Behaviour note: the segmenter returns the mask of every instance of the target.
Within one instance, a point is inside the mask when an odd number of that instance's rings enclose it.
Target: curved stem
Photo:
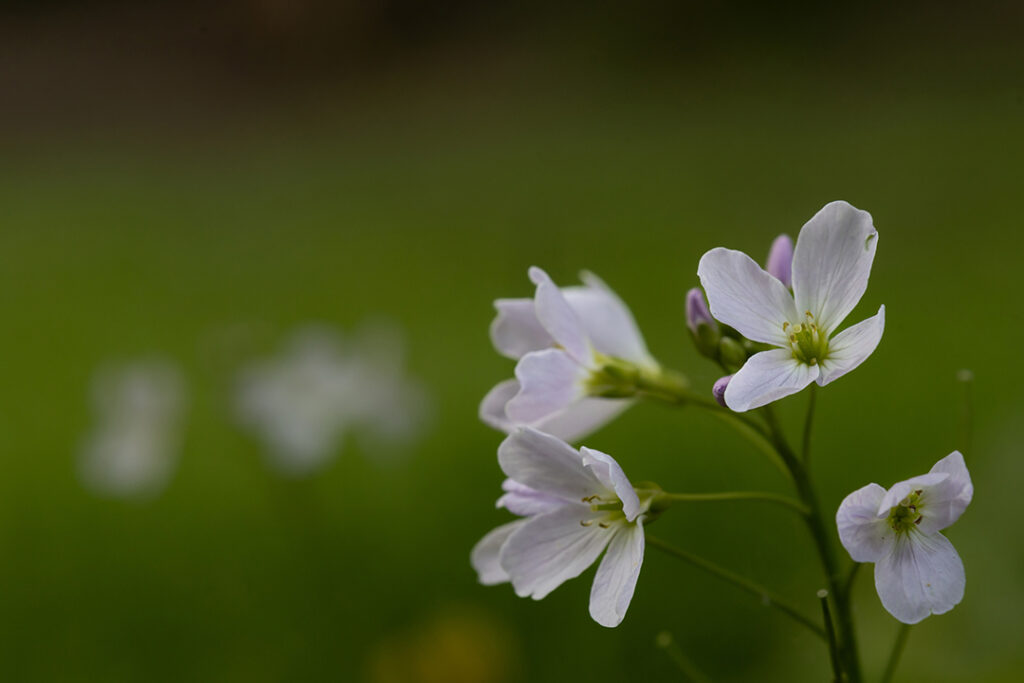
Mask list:
[[[809,467],[809,461],[811,449],[811,441],[812,429],[815,412],[817,388],[817,384],[811,383],[809,390],[809,395],[807,411],[804,425],[802,445],[802,458],[805,469]]]
[[[832,665],[833,671],[834,683],[839,683],[843,682],[842,668],[839,656],[839,649],[828,599],[828,590],[822,589],[816,594],[820,601],[826,633],[829,645],[830,660]]]
[[[696,666],[685,654],[672,636],[668,631],[661,631],[655,639],[655,644],[664,650],[666,654],[677,666],[686,678],[693,683],[712,683],[710,678],[699,670]]]
[[[899,630],[884,673],[880,683],[890,683],[896,670],[910,631],[911,625],[902,623]]]
[[[714,416],[722,420],[734,428],[738,433],[749,441],[755,448],[769,459],[775,467],[792,481],[792,475],[777,451],[764,433],[762,428],[757,424],[730,411],[719,408],[720,409],[711,411]]]
[[[682,502],[753,500],[771,502],[785,506],[803,515],[809,514],[808,508],[802,503],[784,495],[767,492],[745,491],[735,491],[733,492],[699,493],[662,493],[656,496],[652,502],[652,506],[657,506],[659,501]]]
[[[775,607],[806,627],[818,636],[824,639],[826,635],[824,630],[787,601],[768,589],[753,581],[702,558],[675,547],[647,533],[646,542],[664,552],[686,562],[720,578],[758,597],[768,605]]]

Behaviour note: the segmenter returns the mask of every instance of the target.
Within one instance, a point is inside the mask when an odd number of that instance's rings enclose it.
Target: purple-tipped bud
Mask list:
[[[724,395],[729,382],[732,378],[734,376],[730,374],[719,378],[714,384],[712,390],[713,398],[722,406],[727,408]]]
[[[701,324],[707,325],[717,330],[717,323],[712,317],[705,300],[704,295],[701,289],[696,287],[691,289],[687,292],[685,305],[686,313],[686,321],[689,328],[694,335],[698,335],[698,329]]]
[[[782,234],[775,239],[771,246],[765,268],[768,273],[776,277],[788,288],[792,288],[792,268],[794,248],[793,243],[788,235]]]

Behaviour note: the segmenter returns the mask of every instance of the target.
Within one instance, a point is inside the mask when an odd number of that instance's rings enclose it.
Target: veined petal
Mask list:
[[[606,355],[627,360],[646,367],[657,367],[657,363],[649,353],[642,335],[630,310],[614,291],[592,272],[584,271],[579,275],[586,287],[570,287],[562,290],[570,306],[575,312],[593,348]]]
[[[534,299],[498,299],[494,303],[497,314],[490,327],[490,335],[493,345],[502,355],[514,359],[518,359],[529,352],[551,347],[555,342],[537,317]]]
[[[528,427],[518,429],[503,441],[498,450],[498,459],[500,467],[509,478],[536,491],[559,497],[568,502],[582,505],[582,499],[597,494],[602,496],[611,492],[591,471],[584,467],[581,454],[561,440]]]
[[[876,315],[846,329],[830,340],[827,358],[820,363],[821,369],[817,380],[819,385],[824,386],[857,367],[871,355],[880,341],[884,330],[885,318],[885,308],[883,304]]]
[[[960,602],[964,594],[965,584],[965,574],[962,561],[951,543],[940,532],[931,535],[913,532],[900,536],[892,551],[875,565],[875,579],[876,589],[883,605],[896,619],[907,624],[916,624],[931,614],[941,614],[950,610]]]
[[[895,534],[884,518],[880,519],[877,514],[880,504],[886,493],[885,489],[879,485],[872,483],[848,495],[839,506],[836,516],[836,520],[841,543],[855,562],[876,562],[891,550],[891,546],[895,539]]]
[[[582,504],[569,504],[558,510],[527,519],[524,524],[513,532],[500,550],[499,563],[509,577],[517,594],[521,597],[531,596],[539,601],[565,581],[577,576],[594,562],[614,535],[615,528],[602,528],[594,521],[606,513],[592,512],[589,506]]]
[[[866,289],[877,244],[877,235],[870,213],[858,209],[843,201],[835,201],[826,205],[804,225],[797,239],[793,264],[793,287],[797,310],[802,315],[806,310],[813,314],[820,328],[830,334],[843,321],[860,299]]]
[[[508,575],[500,565],[499,560],[500,549],[512,533],[524,524],[527,520],[517,520],[495,528],[489,532],[476,544],[471,552],[471,564],[478,574],[478,581],[484,585],[495,585],[509,581]]]
[[[592,433],[615,418],[633,404],[633,399],[620,399],[585,397],[571,404],[560,412],[534,425],[539,430],[569,442],[576,441]]]
[[[784,322],[797,322],[796,310],[793,297],[780,281],[766,272],[744,253],[719,247],[708,252],[701,258],[698,268],[698,275],[708,297],[712,314],[717,320],[733,327],[749,339],[778,346],[788,346],[788,339],[782,328]]]
[[[641,509],[639,498],[632,485],[619,464],[610,456],[597,450],[581,447],[580,452],[583,463],[607,489],[614,491],[616,495],[623,504],[623,512],[628,522],[633,522],[640,513]]]
[[[786,396],[799,392],[817,378],[819,371],[818,366],[807,365],[795,359],[789,349],[777,349],[754,354],[732,378],[727,385],[724,396],[727,406],[734,411],[741,412],[760,407]]]
[[[642,523],[644,517],[639,517],[635,524],[624,525],[616,532],[596,573],[591,592],[589,609],[591,617],[600,625],[611,628],[617,626],[623,619],[633,596],[643,560],[645,544],[645,538]]]
[[[589,342],[583,325],[559,288],[541,268],[531,267],[528,272],[530,278],[537,286],[534,300],[537,318],[556,343],[578,362],[587,365],[591,363],[592,355]]]
[[[481,420],[486,424],[501,431],[508,432],[514,428],[514,424],[508,419],[505,409],[508,402],[519,393],[521,387],[518,381],[514,379],[510,379],[501,382],[489,391],[482,401],[478,413]]]
[[[508,418],[516,424],[533,424],[553,416],[585,395],[584,383],[591,372],[580,365],[565,352],[559,349],[548,349],[529,353],[521,358],[516,367],[515,374],[521,389],[506,405],[505,411]]]
[[[566,504],[565,500],[557,496],[546,493],[521,484],[511,479],[506,479],[501,486],[507,492],[497,500],[496,507],[504,507],[514,514],[521,516],[531,516],[553,511]]]
[[[947,478],[929,488],[924,494],[922,520],[918,526],[921,532],[927,534],[936,532],[951,525],[961,516],[973,497],[973,485],[962,454],[955,451],[934,465],[929,474],[947,474]]]

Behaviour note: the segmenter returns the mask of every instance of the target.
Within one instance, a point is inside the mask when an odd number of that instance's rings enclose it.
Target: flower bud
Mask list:
[[[718,348],[718,358],[722,365],[731,370],[737,370],[745,364],[748,355],[746,350],[740,342],[730,337],[723,337],[720,341]]]
[[[729,382],[734,375],[730,374],[719,378],[714,384],[712,390],[713,397],[721,406],[726,407],[724,395]]]
[[[706,357],[715,358],[721,334],[718,324],[711,315],[704,298],[701,288],[692,288],[686,294],[686,321],[699,352]]]
[[[767,272],[777,278],[788,288],[792,288],[792,267],[794,250],[793,243],[788,235],[782,234],[775,239],[771,246],[765,268]]]

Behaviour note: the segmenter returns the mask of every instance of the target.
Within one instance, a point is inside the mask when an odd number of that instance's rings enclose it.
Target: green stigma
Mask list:
[[[787,335],[790,347],[794,358],[807,365],[816,365],[827,357],[828,349],[828,342],[827,335],[820,330],[811,312],[805,311],[805,322],[793,325],[787,322],[783,324],[783,331]]]
[[[923,507],[922,490],[918,489],[906,497],[897,505],[891,508],[887,521],[889,525],[897,534],[909,532],[917,526],[922,519],[921,511]]]

